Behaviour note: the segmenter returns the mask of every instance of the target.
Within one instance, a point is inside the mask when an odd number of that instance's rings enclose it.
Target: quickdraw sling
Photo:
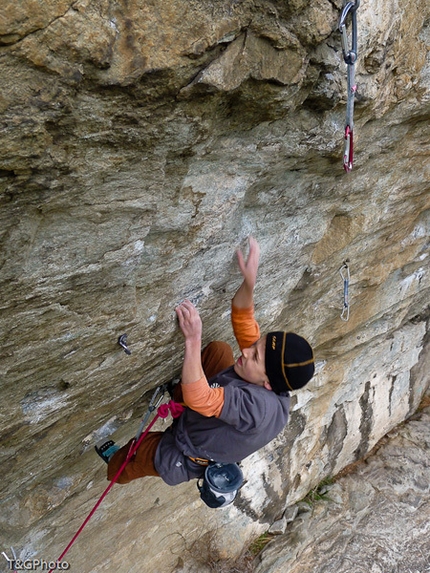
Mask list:
[[[353,130],[354,124],[353,119],[355,94],[357,90],[355,83],[355,66],[358,54],[357,29],[357,10],[360,4],[360,0],[356,0],[347,2],[342,11],[339,23],[339,30],[341,34],[341,38],[343,55],[344,60],[347,65],[347,103],[345,127],[345,132],[344,136],[345,142],[343,161],[343,165],[346,172],[350,172],[353,167]],[[346,21],[349,14],[351,15],[352,23],[352,32],[351,49],[349,49],[348,40],[346,29]]]

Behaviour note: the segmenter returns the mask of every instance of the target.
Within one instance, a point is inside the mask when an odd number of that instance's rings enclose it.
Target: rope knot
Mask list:
[[[170,411],[173,418],[177,418],[181,415],[184,410],[184,408],[181,404],[177,403],[172,400],[168,401],[170,402],[160,405],[157,411],[159,416],[164,419],[168,416]]]

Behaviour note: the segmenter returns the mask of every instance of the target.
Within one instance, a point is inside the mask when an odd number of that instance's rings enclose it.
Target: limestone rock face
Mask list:
[[[316,484],[366,454],[380,438],[415,411],[429,383],[429,226],[430,6],[426,0],[369,1],[360,5],[355,126],[355,167],[347,176],[342,169],[346,74],[337,27],[342,0],[289,1],[99,0],[58,1],[8,0],[0,8],[0,159],[1,403],[1,544],[15,547],[20,557],[57,558],[108,483],[92,445],[111,432],[120,443],[134,434],[154,387],[180,374],[183,346],[173,308],[185,297],[196,303],[204,323],[204,342],[219,338],[234,344],[229,322],[229,302],[241,280],[233,252],[253,233],[262,249],[259,282],[255,291],[256,314],[262,329],[291,329],[307,337],[316,350],[317,374],[307,388],[293,395],[291,421],[280,437],[242,463],[247,482],[234,506],[216,513],[201,504],[194,483],[171,488],[154,478],[113,489],[67,559],[81,573],[117,571],[126,559],[128,571],[165,571],[191,566],[193,542],[215,538],[222,554],[235,556],[252,537],[265,530]],[[342,322],[343,280],[338,270],[348,258],[350,318]],[[126,355],[116,340],[126,332],[131,355]]]
[[[277,537],[263,552],[255,569],[257,573],[291,572],[312,573],[319,571],[346,573],[352,568],[360,573],[370,572],[381,573],[387,571],[428,571],[430,542],[429,502],[430,498],[428,454],[430,446],[430,410],[428,406],[424,412],[390,434],[375,454],[371,455],[350,474],[342,477],[334,484],[327,487],[323,498],[313,503],[309,511],[301,513],[284,534]]]

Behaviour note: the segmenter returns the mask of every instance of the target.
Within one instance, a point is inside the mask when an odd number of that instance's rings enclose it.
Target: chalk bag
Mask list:
[[[237,463],[223,464],[225,463],[213,463],[207,466],[203,479],[197,481],[197,486],[200,492],[200,496],[204,503],[211,508],[219,508],[227,506],[233,502],[239,489],[243,482],[243,474]]]

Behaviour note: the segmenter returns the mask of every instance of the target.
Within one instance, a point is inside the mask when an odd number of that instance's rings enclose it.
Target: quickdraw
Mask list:
[[[360,4],[360,0],[356,0],[347,2],[342,11],[339,23],[339,30],[341,34],[341,39],[343,55],[344,60],[347,65],[347,105],[345,127],[345,136],[344,134],[345,143],[343,161],[343,165],[346,172],[350,172],[353,167],[353,118],[355,94],[357,90],[355,83],[355,65],[358,55],[357,28],[357,17],[356,13]],[[346,29],[346,21],[349,14],[351,14],[352,24],[352,32],[351,49],[349,49],[348,39]]]
[[[339,271],[343,281],[343,308],[340,317],[343,321],[348,321],[350,312],[349,307],[349,290],[350,274],[349,267],[347,263],[349,261],[345,261]]]

